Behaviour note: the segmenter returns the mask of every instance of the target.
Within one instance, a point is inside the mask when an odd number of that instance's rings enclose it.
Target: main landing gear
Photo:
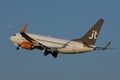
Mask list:
[[[57,58],[58,54],[57,52],[50,54],[55,58]]]
[[[43,55],[46,56],[50,54],[54,57],[52,58],[57,58],[58,54],[58,52],[52,52],[45,50],[43,50]]]

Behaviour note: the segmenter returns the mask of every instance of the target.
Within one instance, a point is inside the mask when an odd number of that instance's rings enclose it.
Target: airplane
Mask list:
[[[31,50],[38,49],[43,51],[43,55],[46,56],[50,54],[55,58],[58,56],[58,53],[65,54],[78,54],[82,53],[89,52],[97,50],[105,50],[109,48],[111,42],[107,42],[109,43],[104,47],[97,47],[96,48],[95,43],[97,39],[103,23],[104,21],[104,19],[99,19],[95,25],[82,37],[80,38],[69,40],[64,39],[56,38],[53,37],[40,35],[36,34],[26,33],[26,30],[28,26],[28,23],[25,24],[20,32],[15,34],[10,37],[10,39],[14,44],[16,46],[16,50],[19,50],[19,46],[20,47],[24,49]]]

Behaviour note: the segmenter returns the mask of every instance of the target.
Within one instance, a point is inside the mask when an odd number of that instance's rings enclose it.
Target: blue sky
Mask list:
[[[119,46],[120,36],[119,38],[120,30],[120,9],[119,0],[89,0],[91,1],[85,0],[0,0],[0,34],[1,38],[0,43],[0,80],[55,80],[89,80],[119,80],[120,78],[120,52]],[[97,46],[104,46],[108,41],[112,41],[111,47],[115,48],[117,48],[113,50],[101,51],[97,51],[83,54],[75,55],[66,55],[60,54],[57,59],[52,58],[52,56],[50,55],[46,57],[43,56],[42,51],[36,50],[31,51],[22,49],[16,52],[16,48],[13,44],[9,39],[11,35],[20,31],[23,25],[27,22],[29,23],[28,32],[34,33],[51,36],[61,38],[67,39],[71,39],[78,38],[85,34],[85,32],[89,30],[89,28],[93,26],[97,21],[97,20],[101,18],[104,18],[105,20],[104,24],[98,39],[96,43]]]

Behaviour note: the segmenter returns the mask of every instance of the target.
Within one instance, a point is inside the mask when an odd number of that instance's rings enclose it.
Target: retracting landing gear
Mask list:
[[[43,51],[43,55],[46,56],[50,53],[45,49]]]
[[[48,53],[44,52],[43,55],[46,56],[50,53]]]
[[[16,50],[19,50],[19,47],[17,45]]]
[[[59,53],[45,53],[44,51],[43,55],[46,56],[50,54],[54,57],[52,58],[57,58],[58,54]]]
[[[45,48],[43,51],[43,55],[46,56],[50,54],[54,57],[52,58],[57,58],[58,54],[58,52],[53,52],[47,51]]]
[[[53,58],[57,58],[58,54],[59,53],[55,52],[51,54],[53,57]]]
[[[19,50],[20,45],[17,45],[16,50]]]

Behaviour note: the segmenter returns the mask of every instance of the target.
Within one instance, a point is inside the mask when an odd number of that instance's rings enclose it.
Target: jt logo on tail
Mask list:
[[[97,31],[93,30],[91,36],[87,38],[92,39],[97,39],[97,33],[98,35]]]
[[[73,41],[76,41],[81,42],[81,41],[85,43],[90,45],[94,45],[96,41],[99,34],[101,28],[104,21],[104,19],[99,19],[93,27],[89,29],[89,31],[81,38],[76,39]]]

